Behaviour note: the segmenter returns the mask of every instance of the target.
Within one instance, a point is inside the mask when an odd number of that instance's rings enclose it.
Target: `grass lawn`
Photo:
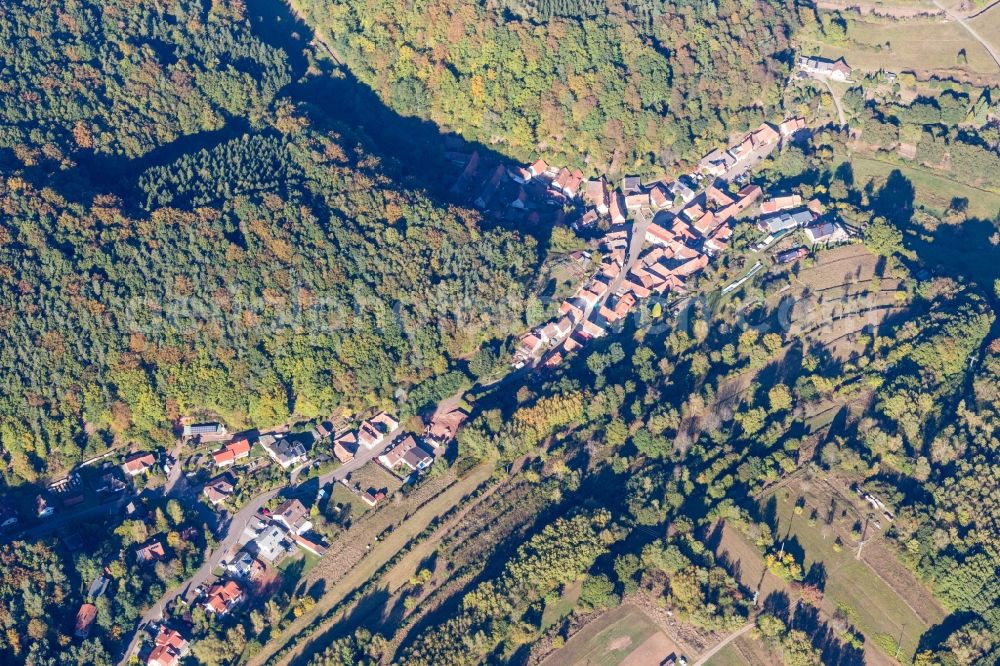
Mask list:
[[[969,22],[973,29],[996,50],[1000,50],[1000,5],[995,5],[989,10],[973,19]]]
[[[951,179],[946,176],[922,167],[914,166],[902,166],[872,158],[855,155],[849,160],[854,170],[855,182],[863,184],[873,177],[878,176],[885,177],[894,170],[899,170],[914,186],[916,193],[916,203],[934,212],[942,212],[947,209],[954,198],[963,198],[968,200],[968,212],[970,217],[993,219],[1000,210],[1000,194],[976,188]]]
[[[825,567],[827,580],[824,594],[823,609],[832,614],[840,608],[851,618],[851,622],[864,633],[867,639],[883,647],[885,638],[891,637],[894,642],[902,635],[901,655],[910,660],[914,656],[920,636],[929,627],[884,580],[863,562],[856,559],[856,545],[849,541],[838,554],[834,549],[834,535],[824,528],[822,517],[813,527],[808,524],[809,506],[801,515],[793,515],[796,492],[786,501],[779,490],[776,496],[776,506],[779,527],[777,533],[783,537],[789,533],[804,551],[803,569],[807,572],[814,563],[820,563]]]
[[[569,614],[575,606],[579,597],[582,587],[582,581],[576,581],[565,586],[556,601],[552,603],[546,603],[543,612],[541,623],[542,630],[548,628]]]
[[[551,655],[542,663],[546,666],[572,665],[605,666],[615,666],[625,660],[629,654],[651,637],[659,632],[658,628],[647,616],[634,606],[627,605],[609,611],[574,635],[564,646]]]
[[[299,550],[285,558],[276,568],[284,574],[293,568],[298,568],[300,560],[302,563],[301,568],[298,572],[299,577],[305,576],[316,564],[320,558],[313,554],[306,551]]]
[[[330,500],[332,504],[342,504],[351,506],[351,516],[357,518],[372,508],[357,495],[352,492],[341,483],[338,482],[333,484]]]
[[[750,662],[746,660],[734,644],[730,644],[706,661],[706,666],[750,666]]]
[[[913,19],[894,21],[882,21],[874,19],[851,21],[848,30],[848,42],[844,44],[821,44],[822,56],[833,58],[844,57],[850,66],[870,71],[885,69],[892,71],[914,70],[919,71],[942,70],[959,70],[973,76],[996,77],[1000,72],[987,51],[957,22],[944,22],[939,19]],[[964,49],[968,61],[960,64],[958,54]]]

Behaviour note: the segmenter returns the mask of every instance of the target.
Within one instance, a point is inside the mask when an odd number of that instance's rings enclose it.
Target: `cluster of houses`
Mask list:
[[[793,140],[806,126],[804,118],[792,117],[776,126],[766,123],[745,135],[730,148],[714,150],[700,161],[698,172],[670,181],[644,183],[635,176],[624,177],[620,190],[611,189],[603,178],[586,181],[582,197],[587,208],[580,222],[590,226],[606,216],[610,223],[607,233],[600,239],[601,259],[594,274],[569,298],[560,304],[557,318],[522,335],[512,363],[517,368],[539,363],[544,367],[556,367],[568,353],[576,351],[592,339],[604,336],[609,328],[626,317],[646,297],[669,294],[684,295],[688,281],[728,247],[735,218],[753,207],[764,194],[758,185],[746,184],[740,188],[729,183],[745,179],[743,173],[786,141]],[[759,205],[760,227],[772,233],[778,229],[803,227],[811,243],[830,243],[845,237],[843,228],[835,222],[819,221],[821,211],[813,201],[801,211],[801,198],[796,196],[771,199]],[[638,256],[629,258],[634,232],[645,229]]]
[[[726,149],[715,149],[700,160],[699,165],[700,171],[709,176],[728,178],[744,173],[755,164],[766,158],[785,140],[791,140],[801,131],[805,129],[805,119],[800,117],[794,117],[785,120],[776,127],[768,123],[762,123],[759,127],[743,136],[740,141]]]
[[[835,81],[848,81],[853,71],[843,58],[833,60],[816,56],[801,56],[797,63],[800,70],[806,74],[820,78],[828,78]]]
[[[146,665],[151,666],[177,666],[183,658],[189,654],[189,642],[177,631],[161,624],[153,642],[153,646],[146,658]]]
[[[394,475],[407,477],[427,469],[432,465],[439,449],[455,438],[460,427],[468,417],[468,413],[459,406],[436,411],[425,425],[422,437],[411,433],[404,433],[395,438],[376,458],[377,463]],[[367,448],[372,448],[387,440],[389,435],[397,429],[398,423],[394,418],[383,412],[371,419],[364,421],[356,432],[348,432],[335,439],[335,455],[344,462],[353,459],[353,454],[348,447],[356,447],[359,441],[372,443]],[[341,482],[372,508],[385,498],[385,493],[375,488],[352,488],[347,477]],[[375,431],[380,435],[377,439],[372,436]]]
[[[207,612],[219,616],[225,615],[245,599],[245,588],[259,582],[266,572],[268,565],[276,565],[297,549],[322,557],[328,547],[321,537],[312,532],[313,524],[309,518],[309,510],[297,499],[287,499],[271,512],[263,512],[248,521],[238,539],[237,549],[225,565],[228,577],[219,580],[203,592],[200,602]]]
[[[841,223],[824,217],[824,208],[819,200],[813,199],[804,204],[800,195],[793,194],[786,196],[776,197],[763,202],[759,209],[758,228],[766,234],[754,247],[754,251],[760,251],[770,246],[778,240],[800,229],[811,246],[835,244],[849,239],[849,234]],[[790,251],[777,254],[778,263],[788,263],[799,257]]]
[[[333,449],[334,456],[342,463],[347,463],[354,459],[360,447],[371,450],[382,444],[400,426],[397,419],[383,411],[362,422],[356,431],[348,431],[334,438]]]
[[[463,143],[457,139],[451,139],[445,157],[459,171],[451,187],[451,193],[458,198],[468,202],[492,217],[514,223],[557,224],[564,222],[566,205],[575,203],[580,196],[585,177],[580,169],[554,166],[541,159],[528,166],[496,162],[482,157],[476,149],[465,153]]]

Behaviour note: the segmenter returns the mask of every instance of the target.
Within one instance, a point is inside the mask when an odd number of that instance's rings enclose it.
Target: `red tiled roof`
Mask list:
[[[126,472],[130,474],[136,474],[143,471],[155,463],[155,457],[152,453],[146,452],[138,452],[126,458],[123,465]]]

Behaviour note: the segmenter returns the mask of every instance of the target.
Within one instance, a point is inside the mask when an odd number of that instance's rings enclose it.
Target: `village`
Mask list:
[[[560,224],[570,220],[575,230],[603,229],[595,255],[588,251],[574,253],[575,260],[596,266],[589,278],[568,298],[560,302],[557,317],[523,334],[511,363],[514,368],[555,369],[569,355],[617,327],[649,297],[658,297],[665,308],[686,297],[692,280],[728,247],[737,220],[752,220],[761,233],[753,251],[776,250],[775,261],[786,264],[808,255],[810,249],[846,242],[852,234],[815,199],[805,201],[796,193],[780,193],[766,198],[760,186],[749,183],[748,170],[807,131],[805,118],[791,117],[776,125],[765,122],[729,147],[712,150],[698,164],[696,169],[679,177],[643,182],[639,177],[625,176],[617,188],[604,177],[586,180],[581,170],[554,166],[540,159],[529,165],[483,165],[478,153],[449,152],[449,159],[462,168],[451,190],[493,217],[510,222]],[[846,80],[852,70],[842,61],[828,61],[821,58],[802,58],[799,63],[800,74]],[[801,232],[805,244],[782,248],[780,241]]]
[[[728,248],[736,223],[753,224],[760,234],[754,252],[777,248],[773,261],[786,264],[807,255],[811,248],[847,241],[851,233],[815,199],[805,201],[798,193],[766,193],[748,178],[750,169],[809,130],[803,117],[790,117],[775,125],[763,123],[730,146],[710,151],[692,171],[676,178],[647,181],[628,175],[616,186],[603,176],[587,180],[581,170],[554,166],[541,159],[529,165],[489,164],[475,152],[464,153],[456,142],[446,157],[458,170],[451,193],[492,217],[516,224],[570,224],[576,230],[597,236],[595,251],[577,251],[572,258],[588,267],[588,277],[559,305],[556,317],[520,335],[511,367],[542,372],[556,368],[591,341],[613,332],[649,298],[659,298],[666,308],[686,297],[698,275]],[[100,461],[99,494],[116,498],[128,518],[143,519],[140,501],[125,501],[130,484],[140,491],[147,475],[164,472],[167,492],[181,480],[184,464],[177,460],[181,448],[206,452],[183,477],[206,479],[193,489],[208,511],[225,512],[229,524],[208,562],[184,585],[169,593],[143,617],[142,628],[126,652],[153,666],[175,666],[189,652],[189,639],[166,619],[184,605],[219,618],[253,601],[288,560],[307,556],[320,559],[331,544],[314,522],[318,505],[334,503],[334,512],[345,511],[354,500],[374,510],[403,484],[419,482],[453,439],[471,411],[460,401],[443,403],[423,420],[422,432],[407,431],[396,417],[382,410],[354,423],[321,421],[309,430],[292,434],[287,428],[231,434],[221,422],[184,423],[174,455],[132,450],[116,466],[111,459]],[[36,498],[36,520],[50,520],[59,507],[67,511],[84,500],[79,477],[72,474]],[[78,612],[74,634],[86,638],[97,616],[95,602],[109,582],[102,574]],[[135,546],[132,556],[140,566],[151,566],[172,556],[162,534]],[[250,501],[239,489],[264,466],[281,471],[280,484],[263,492],[254,486]],[[850,67],[811,58],[799,63],[803,72],[847,79]],[[7,504],[0,506],[0,528],[14,530],[20,518]],[[314,496],[301,496],[303,475],[315,481]],[[789,246],[780,242],[798,232],[805,244]],[[738,283],[749,278],[763,264],[759,261]],[[372,478],[393,478],[399,483],[373,483]],[[378,477],[367,472],[374,467],[390,476]]]

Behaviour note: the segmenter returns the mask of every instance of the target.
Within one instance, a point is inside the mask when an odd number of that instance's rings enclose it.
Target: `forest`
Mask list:
[[[792,64],[790,39],[800,11],[812,12],[797,3],[772,0],[701,1],[677,4],[653,0],[636,3],[497,2],[473,4],[442,0],[420,3],[403,10],[395,2],[297,0],[292,4],[321,37],[328,40],[353,73],[399,114],[416,115],[527,162],[541,155],[558,163],[576,163],[586,154],[594,172],[658,174],[678,164],[695,161],[733,133],[773,116],[780,103],[780,90]]]
[[[0,184],[0,284],[0,356],[6,371],[0,379],[0,474],[12,485],[60,473],[85,457],[131,443],[170,443],[180,416],[220,417],[233,429],[325,417],[339,409],[360,410],[401,396],[403,413],[411,413],[462,385],[467,360],[482,343],[503,339],[522,326],[527,283],[540,256],[533,236],[483,226],[478,213],[437,200],[403,181],[393,160],[384,161],[366,140],[318,109],[275,94],[290,78],[280,52],[254,38],[239,3],[208,3],[192,0],[165,7],[155,3],[73,3],[62,11],[44,2],[3,9],[1,33],[18,60],[7,62],[3,132],[11,168]],[[181,150],[177,137],[219,128],[224,122],[238,130]],[[35,87],[48,93],[31,105],[13,103]],[[163,101],[136,113],[122,105],[147,98]],[[132,159],[172,142],[171,150],[154,160]],[[398,393],[438,377],[415,392],[413,405]],[[89,86],[77,65],[105,84]],[[31,25],[32,47],[19,48]],[[66,73],[64,82],[50,81],[53,70]]]

